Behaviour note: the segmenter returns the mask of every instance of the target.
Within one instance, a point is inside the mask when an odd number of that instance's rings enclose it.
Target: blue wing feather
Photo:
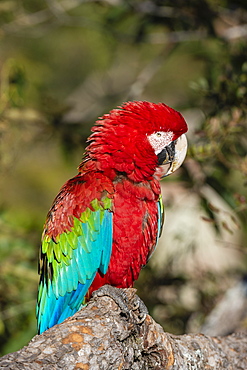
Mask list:
[[[57,259],[54,262],[54,276],[47,278],[44,273],[41,277],[37,307],[38,329],[40,333],[61,322],[78,311],[83,303],[85,295],[93,281],[96,274],[99,269],[104,275],[107,271],[111,255],[112,245],[113,219],[113,213],[106,209],[102,208],[91,212],[87,222],[76,223],[74,230],[66,235],[62,234],[56,246],[52,249],[52,240],[48,246],[49,254],[48,266],[53,257]],[[65,263],[61,262],[63,256]]]

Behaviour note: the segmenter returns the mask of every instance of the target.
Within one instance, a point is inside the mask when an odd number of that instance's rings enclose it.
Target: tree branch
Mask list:
[[[17,352],[6,355],[0,360],[0,369],[47,369],[123,369],[165,369],[173,370],[178,369],[215,369],[247,369],[247,339],[243,332],[224,337],[209,337],[201,334],[176,336],[163,332],[162,328],[148,315],[143,315],[136,303],[140,302],[133,289],[124,289],[119,292],[124,295],[129,311],[127,315],[116,303],[113,299],[108,296],[97,297],[92,299],[87,306],[63,323],[48,330],[41,335],[35,336],[27,346]]]

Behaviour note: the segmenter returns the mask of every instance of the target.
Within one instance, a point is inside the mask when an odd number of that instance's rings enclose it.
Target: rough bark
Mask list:
[[[247,337],[243,332],[224,337],[209,337],[201,334],[176,336],[163,332],[162,328],[148,315],[143,315],[138,306],[138,299],[133,289],[122,290],[125,295],[129,313],[124,312],[110,296],[97,297],[91,300],[87,306],[63,323],[48,330],[41,335],[35,336],[27,346],[17,352],[6,355],[0,359],[0,369],[47,369],[64,369],[71,370],[82,369],[87,370],[122,369],[167,369],[171,370],[180,369],[215,369],[247,369]]]

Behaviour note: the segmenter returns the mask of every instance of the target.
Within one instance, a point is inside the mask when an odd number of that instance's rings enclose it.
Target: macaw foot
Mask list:
[[[120,314],[126,318],[126,320],[130,320],[131,313],[133,313],[138,324],[142,324],[144,321],[148,312],[147,308],[143,302],[139,297],[135,295],[134,289],[121,289],[108,285],[104,285],[92,294],[93,298],[97,297],[108,296],[117,304],[121,311]]]
[[[138,323],[141,324],[145,321],[146,317],[149,313],[148,314],[148,310],[143,301],[136,295],[135,294],[133,302],[133,306],[132,311],[139,311],[138,316]]]
[[[98,290],[93,292],[92,296],[93,298],[107,296],[114,300],[114,301],[119,307],[121,311],[121,316],[126,316],[126,319],[129,319],[130,314],[130,310],[128,306],[128,298],[126,293],[121,288],[121,290],[115,287],[109,285],[105,285],[101,287]]]

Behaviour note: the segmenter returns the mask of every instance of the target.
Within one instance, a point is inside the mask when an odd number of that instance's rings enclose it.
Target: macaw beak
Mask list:
[[[161,176],[161,178],[165,177],[171,174],[177,170],[180,167],[184,160],[186,156],[187,150],[187,139],[185,134],[184,134],[179,137],[179,138],[174,141],[173,141],[162,150],[158,155],[159,173]]]

